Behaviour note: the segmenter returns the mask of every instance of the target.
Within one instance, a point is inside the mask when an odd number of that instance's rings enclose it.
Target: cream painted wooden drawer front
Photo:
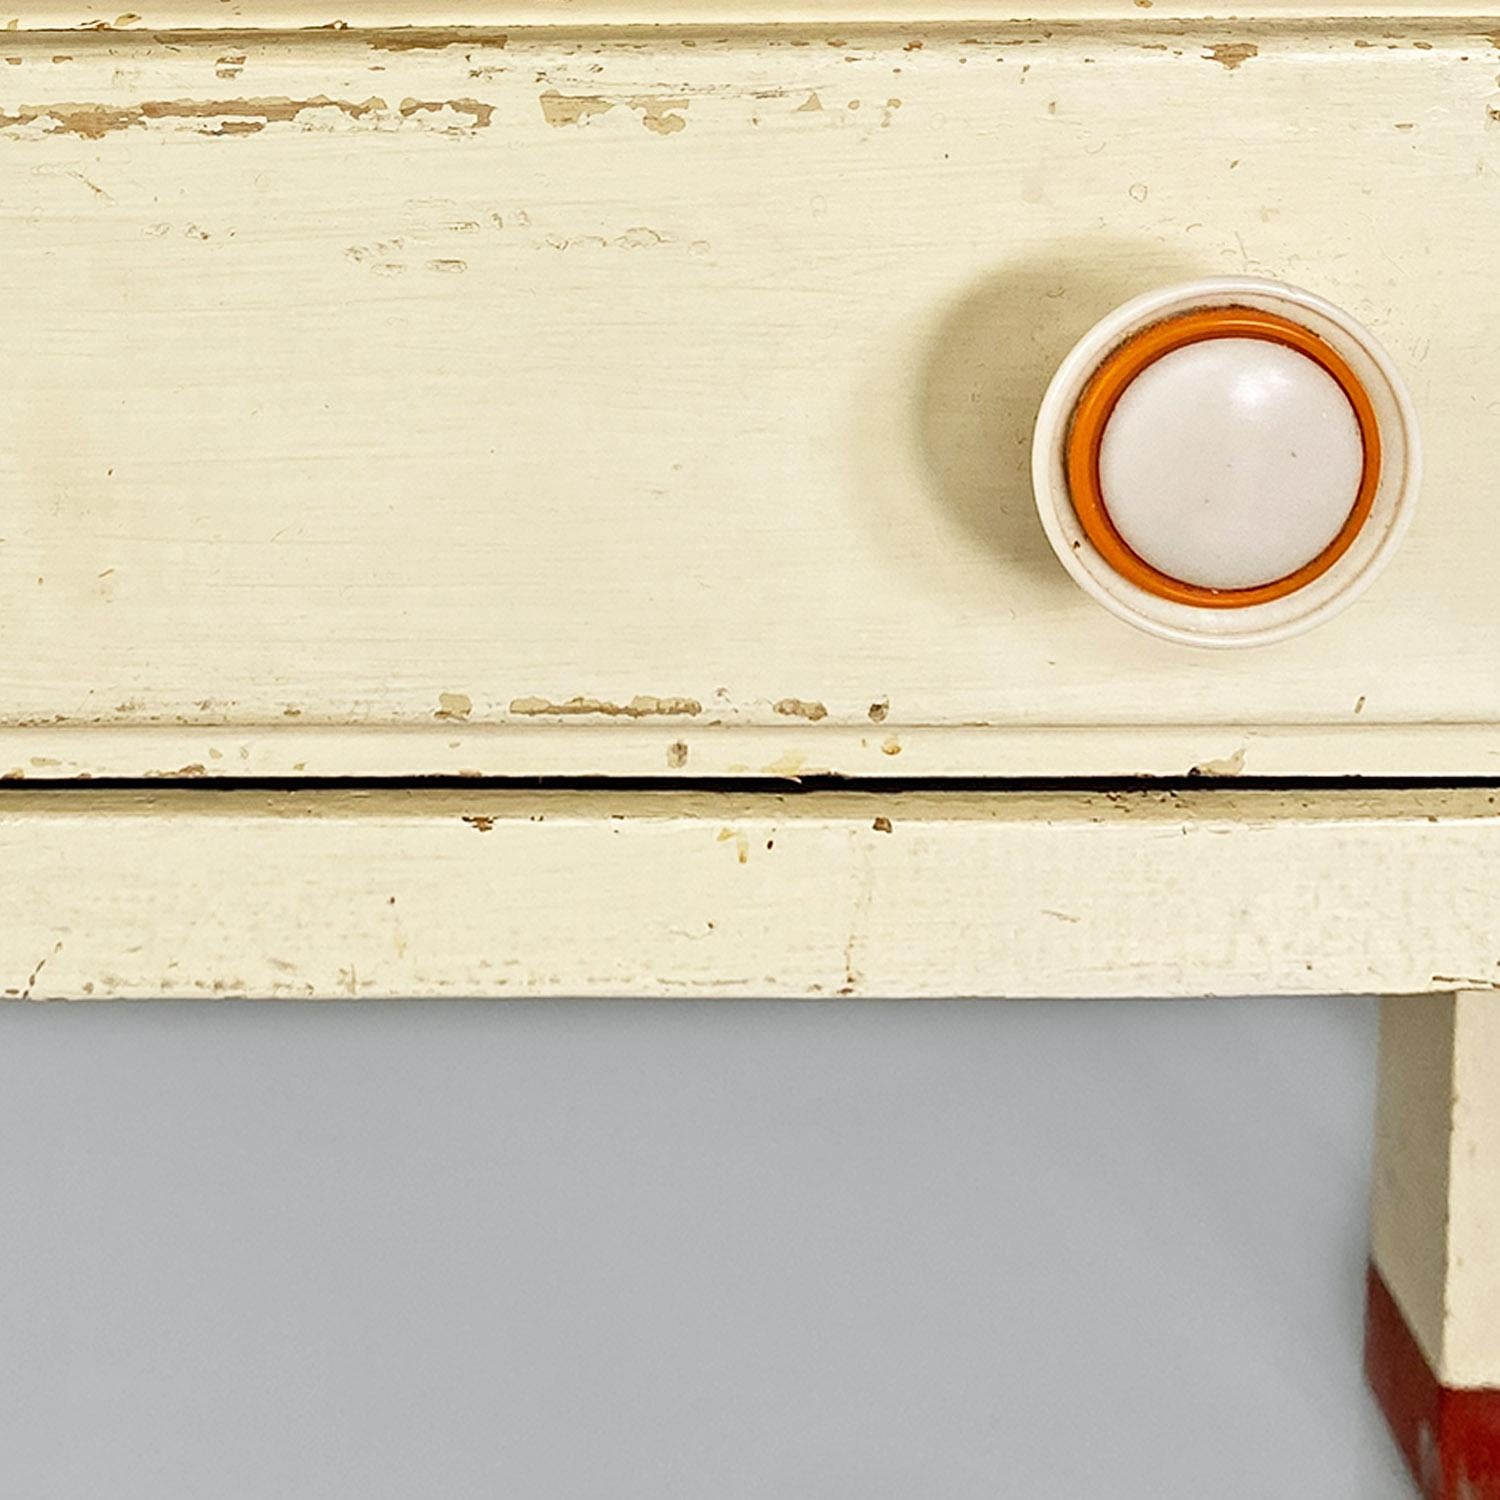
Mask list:
[[[1428,1500],[1500,1500],[1500,31],[1453,3],[1237,0],[1239,20],[1213,20],[1193,0],[32,0],[0,16],[0,992],[13,999],[201,995],[1230,995],[1386,991],[1369,1322],[1369,1375]],[[1159,464],[1200,371],[1295,370],[1275,472],[1294,476],[1235,523],[1288,573],[1257,575],[1242,555],[1174,576],[1201,591],[1288,584],[1364,517],[1400,529],[1421,425],[1426,482],[1391,567],[1338,618],[1294,640],[1210,652],[1134,630],[1073,528],[1123,472],[1139,554],[1121,542],[1119,571],[1207,557],[1156,503],[1162,491],[1196,524],[1192,478]],[[1137,414],[1088,402],[1168,321],[1121,303],[1181,283],[1257,276],[1304,289],[1285,305],[1343,308],[1389,352],[1364,414],[1323,345],[1156,366]],[[1364,499],[1307,486],[1288,432]]]
[[[0,434],[0,773],[14,777],[405,774],[990,776],[1167,773],[1486,775],[1500,767],[1500,611],[1491,472],[1500,443],[1500,291],[1494,273],[1500,202],[1500,49],[1481,23],[1431,11],[1371,20],[1260,14],[1226,24],[1139,2],[1029,21],[954,13],[921,20],[875,3],[792,24],[776,13],[662,10],[647,27],[611,11],[534,4],[492,14],[379,10],[337,15],[184,1],[142,17],[28,11],[0,44],[0,236],[7,385]],[[1040,393],[1072,341],[1122,298],[1166,282],[1246,271],[1301,284],[1347,307],[1382,339],[1411,384],[1424,424],[1428,474],[1413,530],[1391,568],[1353,609],[1305,638],[1240,653],[1207,653],[1135,634],[1083,597],[1049,551],[1032,501],[1027,452]]]

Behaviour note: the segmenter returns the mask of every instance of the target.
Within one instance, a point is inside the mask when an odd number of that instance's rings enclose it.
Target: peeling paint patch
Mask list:
[[[870,704],[867,712],[870,720],[877,723],[882,722],[887,718],[890,706],[889,699],[882,699]]]
[[[494,106],[472,98],[465,97],[449,100],[420,100],[412,98],[402,99],[397,111],[404,120],[417,115],[443,115],[450,112],[455,116],[470,116],[468,122],[459,119],[456,129],[487,129],[491,124],[494,112]]]
[[[489,815],[464,815],[461,821],[482,833],[491,831],[495,821],[494,817]]]
[[[888,756],[895,756],[900,754],[902,748],[898,739],[894,736],[890,736],[882,743],[881,748],[882,753]]]
[[[679,769],[686,764],[689,754],[689,748],[685,741],[679,740],[672,743],[668,748],[666,755],[666,762],[669,768]]]
[[[882,815],[875,818],[872,826],[874,831],[888,834],[893,832],[893,826],[891,820],[887,817]]]
[[[604,114],[615,107],[614,102],[597,95],[566,96],[554,88],[541,93],[539,100],[543,116],[548,125],[557,128],[583,125],[593,116]]]
[[[774,703],[774,713],[787,717],[797,717],[816,722],[827,717],[828,712],[824,703],[794,698],[785,698]]]
[[[642,113],[642,123],[646,129],[660,135],[670,135],[684,130],[688,124],[683,112],[687,110],[690,101],[685,98],[667,99],[639,96],[625,101],[630,108]]]
[[[1232,71],[1240,67],[1245,61],[1258,55],[1258,48],[1254,43],[1243,42],[1215,44],[1203,55],[1204,59],[1213,61]]]
[[[0,112],[0,131],[35,124],[46,125],[48,135],[71,134],[87,139],[100,139],[113,132],[144,126],[153,121],[212,121],[243,120],[252,122],[257,130],[268,124],[296,121],[304,112],[331,109],[355,120],[387,110],[385,101],[375,96],[362,101],[337,100],[320,94],[304,99],[277,97],[201,100],[184,99],[146,101],[132,106],[111,106],[99,103],[53,102],[43,105],[21,105],[13,112]]]
[[[702,705],[698,700],[685,697],[658,697],[650,695],[636,695],[626,705],[579,695],[560,703],[537,697],[524,697],[511,700],[510,712],[524,716],[577,716],[596,715],[637,719],[660,716],[695,716],[702,713]]]
[[[816,92],[811,92],[803,103],[797,106],[793,112],[799,113],[810,112],[820,112],[823,108],[820,98]]]
[[[461,693],[441,692],[438,698],[438,707],[433,716],[439,720],[463,721],[468,719],[472,711],[472,702],[469,696]]]

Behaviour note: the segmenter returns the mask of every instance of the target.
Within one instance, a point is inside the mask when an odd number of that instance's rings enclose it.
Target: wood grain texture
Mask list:
[[[0,65],[0,216],[9,382],[0,435],[0,776],[418,773],[845,774],[1494,773],[1500,765],[1500,599],[1488,574],[1489,463],[1500,442],[1500,292],[1493,274],[1499,54],[1483,23],[1426,19],[1310,27],[1256,22],[960,27],[613,32],[555,28],[462,38],[342,32],[159,39],[118,30],[60,38],[17,29]],[[1372,325],[1410,374],[1426,421],[1430,482],[1406,551],[1363,603],[1306,640],[1214,657],[1136,635],[1085,600],[1054,563],[1033,513],[1024,451],[1038,394],[1070,340],[1120,298],[1162,281],[1243,268],[1285,277],[1334,297]]]
[[[1500,981],[1500,793],[1401,794],[1221,792],[1047,795],[1027,794],[378,792],[297,794],[171,789],[157,795],[17,788],[0,795],[0,992],[18,998],[231,994],[314,997],[420,995],[1100,996],[1429,991]]]

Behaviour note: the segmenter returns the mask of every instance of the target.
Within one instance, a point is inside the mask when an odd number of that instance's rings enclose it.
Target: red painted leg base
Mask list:
[[[1425,1500],[1500,1500],[1500,1389],[1452,1389],[1439,1383],[1378,1271],[1371,1264],[1368,1275],[1365,1370],[1370,1385]]]

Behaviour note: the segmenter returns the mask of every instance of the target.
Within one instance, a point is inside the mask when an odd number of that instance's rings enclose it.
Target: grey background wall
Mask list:
[[[1136,1004],[403,1003],[311,1006],[190,1003],[0,1008],[0,1489],[15,1500],[362,1500],[422,1496],[579,1500],[960,1500],[1102,1496],[1381,1500],[1410,1494],[1359,1375],[1359,1349],[1375,1017],[1369,1001],[1258,1001]]]

